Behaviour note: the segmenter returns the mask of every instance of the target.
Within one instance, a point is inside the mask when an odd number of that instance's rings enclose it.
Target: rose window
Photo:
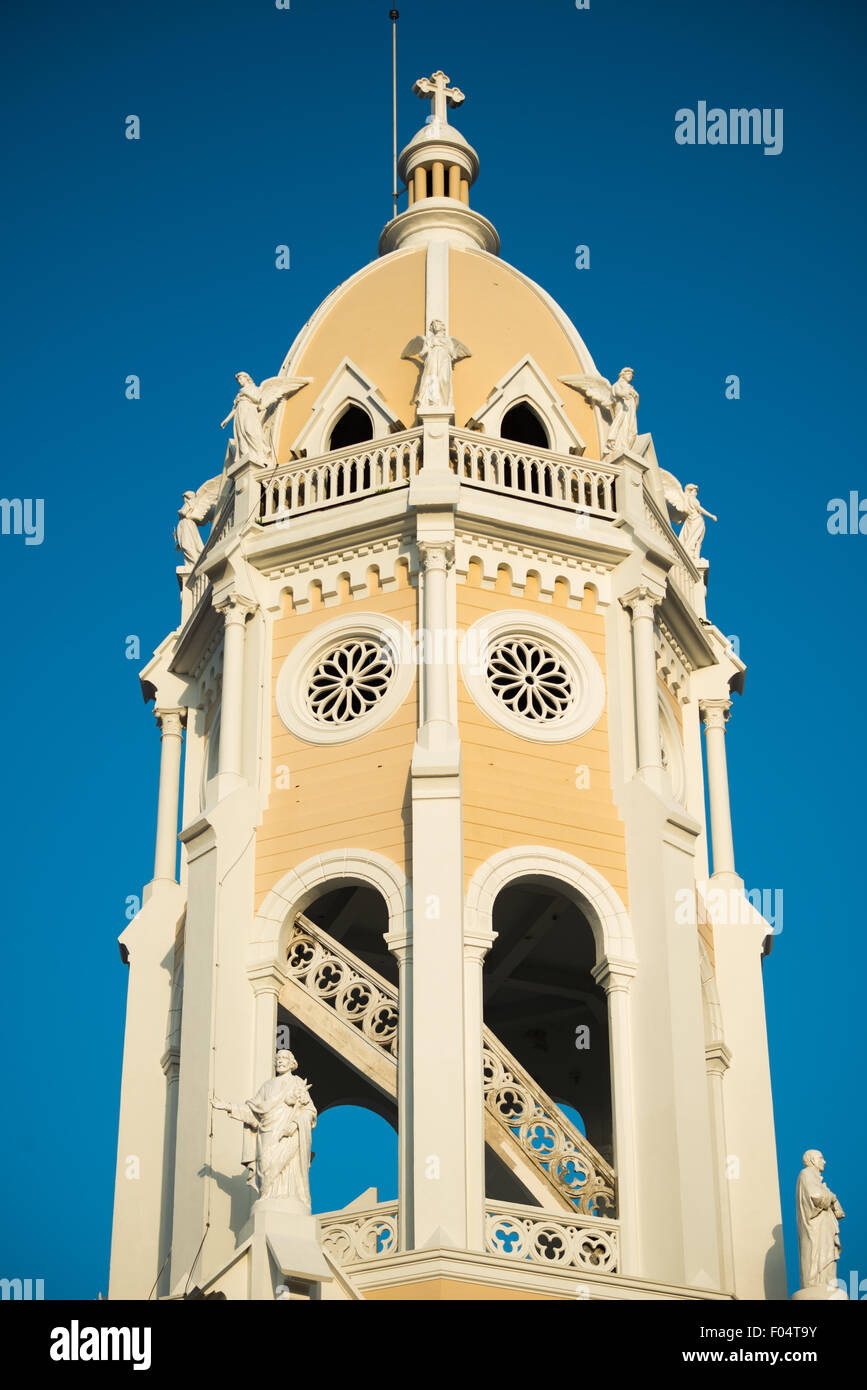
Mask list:
[[[394,662],[387,647],[371,639],[360,638],[342,644],[319,661],[309,677],[307,699],[310,712],[317,721],[327,724],[345,724],[361,716],[378,704],[386,693],[394,675]]]
[[[493,693],[513,713],[532,721],[555,721],[566,715],[575,704],[576,692],[572,676],[563,661],[546,647],[533,640],[512,638],[498,642],[488,657],[486,678]]]

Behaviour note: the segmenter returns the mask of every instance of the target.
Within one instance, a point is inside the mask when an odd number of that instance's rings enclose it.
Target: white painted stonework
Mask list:
[[[434,114],[402,152],[400,168],[413,199],[382,231],[379,259],[339,286],[299,332],[277,375],[258,386],[242,372],[225,466],[181,508],[180,608],[140,679],[156,719],[153,875],[120,944],[129,973],[109,1297],[182,1299],[190,1288],[258,1301],[441,1298],[445,1286],[474,1299],[537,1295],[573,1299],[577,1280],[592,1300],[786,1298],[762,969],[772,927],[744,897],[725,745],[736,735],[745,668],[708,614],[707,514],[658,463],[650,434],[639,435],[631,370],[608,383],[567,315],[529,278],[498,261],[498,233],[469,203],[480,161],[449,115],[464,119],[463,93],[438,71],[416,84]],[[312,1121],[350,1096],[396,1127],[399,1191],[379,1197],[357,1152],[358,1194],[342,1211],[310,1211],[306,1186]],[[827,1284],[841,1210],[811,1160],[806,1268]],[[540,417],[548,448],[500,437],[508,409],[525,401]],[[332,430],[349,403],[370,415],[373,438],[329,453]],[[461,285],[489,286],[492,267],[515,345],[493,340],[485,293],[461,300]],[[307,1091],[277,1055],[287,1025]]]

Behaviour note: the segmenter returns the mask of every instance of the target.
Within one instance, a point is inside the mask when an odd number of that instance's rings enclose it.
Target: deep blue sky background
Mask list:
[[[47,532],[41,548],[1,536],[4,980],[1,1276],[44,1277],[47,1297],[90,1296],[106,1289],[126,973],[116,947],[127,900],[151,874],[159,741],[124,640],[138,634],[144,660],[178,619],[172,527],[182,491],[220,470],[236,369],[273,375],[300,325],[338,282],[375,255],[378,232],[391,211],[390,30],[385,2],[293,0],[288,12],[265,0],[66,5],[49,0],[4,16],[4,376],[3,496],[45,498]],[[738,641],[750,671],[728,735],[738,867],[748,886],[784,890],[784,924],[765,972],[790,1283],[796,1268],[793,1187],[803,1149],[820,1145],[846,1210],[841,1271],[867,1278],[863,1072],[864,908],[864,583],[867,537],[827,534],[827,500],[866,487],[861,400],[864,364],[864,11],[854,3],[740,0],[712,6],[688,0],[594,0],[588,12],[565,0],[402,0],[400,27],[400,142],[406,143],[429,109],[411,94],[412,80],[441,66],[469,96],[456,120],[482,157],[473,203],[499,227],[504,257],[542,283],[572,316],[605,376],[634,365],[642,430],[652,430],[662,466],[700,484],[703,504],[721,516],[708,538],[711,617]],[[784,108],[784,152],[675,145],[674,111],[697,104]],[[317,1135],[316,1204],[337,1207],[379,1176],[355,1152],[338,1157],[324,1118]],[[142,377],[141,401],[124,400],[127,374]],[[291,271],[274,269],[274,247],[291,246]],[[140,142],[123,138],[128,113],[142,118]],[[576,244],[590,244],[591,270],[574,269]],[[740,375],[741,400],[725,400],[724,378]]]

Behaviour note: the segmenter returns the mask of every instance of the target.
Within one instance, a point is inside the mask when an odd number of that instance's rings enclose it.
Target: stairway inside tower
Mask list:
[[[532,943],[575,932],[569,905],[556,898],[539,904],[531,893],[527,901],[510,901],[508,919],[502,918],[504,945],[486,976],[486,1017],[499,1016],[510,1047],[488,1027],[484,1028],[482,1057],[486,1154],[486,1191],[488,1198],[539,1206],[545,1210],[607,1216],[615,1214],[614,1174],[611,1165],[527,1067],[525,1057],[539,1063],[571,1100],[581,1073],[577,1028],[588,1027],[591,1053],[597,1019],[590,1008],[590,1023],[576,1024],[572,1015],[586,1017],[588,1005],[561,978],[545,983],[539,974],[534,992],[526,963],[533,949],[518,950],[514,937],[529,906]],[[290,1026],[297,1025],[292,1042],[307,1075],[316,1077],[316,1100],[321,1111],[338,1104],[359,1104],[377,1112],[397,1128],[397,1057],[399,1010],[396,962],[383,944],[384,906],[372,890],[351,888],[328,893],[296,917],[286,953],[287,982],[280,1001]],[[607,1052],[607,1040],[596,1026],[596,1044]],[[518,958],[524,965],[517,983],[512,983]],[[557,1061],[557,1046],[566,1051],[565,1065]],[[545,959],[536,962],[537,971],[545,968]],[[298,1044],[297,1026],[305,1036]]]

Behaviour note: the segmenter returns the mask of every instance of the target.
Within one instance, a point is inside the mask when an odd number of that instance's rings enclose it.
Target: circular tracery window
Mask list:
[[[501,610],[482,617],[467,631],[461,645],[460,661],[464,684],[480,710],[500,727],[526,740],[557,743],[580,737],[595,725],[604,710],[605,690],[601,669],[586,644],[564,624],[551,617],[519,610]]]
[[[396,713],[410,692],[415,674],[411,638],[403,626],[386,614],[354,612],[321,624],[294,644],[278,675],[275,695],[277,710],[285,727],[293,734],[311,744],[336,744],[356,740],[375,730]]]
[[[499,641],[488,656],[487,679],[494,694],[513,713],[533,721],[547,721],[560,719],[569,712],[575,701],[574,682],[565,664],[550,649],[533,640],[515,638]]]
[[[373,708],[385,695],[394,674],[394,664],[388,648],[368,638],[343,643],[322,659],[311,673],[307,695],[310,712],[321,723],[344,724],[363,715]]]

